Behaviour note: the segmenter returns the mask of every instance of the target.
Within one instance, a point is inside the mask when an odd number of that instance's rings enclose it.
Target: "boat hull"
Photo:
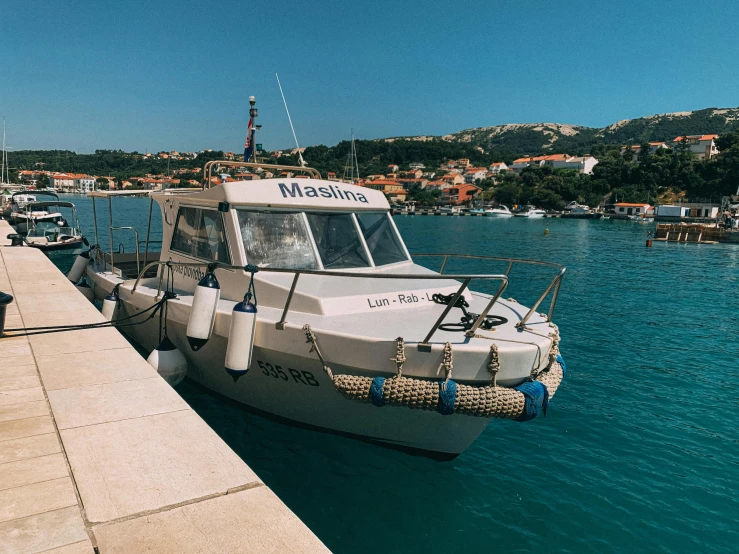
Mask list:
[[[436,412],[389,406],[380,407],[347,399],[337,391],[315,354],[311,353],[300,327],[288,328],[284,331],[275,331],[274,323],[258,322],[251,367],[247,373],[236,381],[224,370],[228,327],[216,325],[209,341],[197,353],[191,349],[186,338],[187,321],[182,307],[169,307],[168,336],[188,360],[188,378],[205,388],[240,404],[248,409],[295,425],[318,429],[440,459],[453,459],[470,446],[485,429],[491,418],[465,415],[442,415]],[[120,328],[146,351],[154,350],[159,336],[159,317],[142,324]],[[141,300],[145,295],[128,296],[121,288],[119,318],[134,314],[150,306],[152,301]],[[92,278],[96,297],[102,298],[112,290],[113,282],[88,270],[88,277]],[[331,362],[331,369],[336,374],[378,374],[374,367],[353,367]],[[304,355],[275,349],[271,346],[279,343],[299,345]],[[330,335],[318,334],[323,349],[331,351],[338,347]]]

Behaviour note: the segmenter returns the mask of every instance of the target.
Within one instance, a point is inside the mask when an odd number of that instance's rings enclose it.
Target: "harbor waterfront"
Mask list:
[[[598,551],[735,552],[739,503],[734,494],[739,473],[739,435],[736,428],[738,301],[736,293],[739,246],[661,243],[645,249],[645,238],[656,226],[627,221],[467,217],[395,217],[395,222],[412,252],[431,251],[540,259],[560,262],[569,268],[556,308],[568,373],[546,417],[525,424],[494,420],[466,452],[452,462],[436,462],[325,433],[296,428],[256,416],[186,381],[176,390],[328,547],[336,552],[376,552],[378,548],[396,552],[459,551]],[[120,199],[121,219],[145,231],[148,199]],[[74,197],[84,235],[93,238],[91,204],[86,197]],[[506,294],[530,305],[535,288],[516,275]],[[472,260],[450,270],[483,272],[494,269]],[[131,253],[132,240],[121,233],[120,242]],[[59,257],[54,260],[63,268],[70,258]],[[97,217],[107,220],[104,205]]]

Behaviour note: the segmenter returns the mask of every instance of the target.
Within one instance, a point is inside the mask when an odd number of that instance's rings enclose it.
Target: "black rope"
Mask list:
[[[475,322],[479,318],[479,314],[468,312],[466,308],[470,306],[463,295],[460,295],[453,307],[460,308],[463,313],[459,323],[445,323],[440,325],[438,329],[451,332],[463,332],[472,328]],[[489,330],[497,326],[507,323],[508,319],[503,316],[495,315],[487,315],[479,327],[485,330]],[[437,293],[432,295],[432,299],[436,304],[449,305],[456,294],[445,295]]]
[[[254,275],[259,271],[259,267],[255,265],[251,264],[247,264],[244,268],[244,270],[250,273],[250,280],[249,285],[244,297],[244,302],[247,303],[253,298],[254,300],[254,306],[258,305],[257,302],[256,289],[254,283]]]

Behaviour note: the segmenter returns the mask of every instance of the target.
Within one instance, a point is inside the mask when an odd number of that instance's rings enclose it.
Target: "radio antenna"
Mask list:
[[[308,165],[303,158],[298,142],[298,141],[291,118],[284,94],[283,90],[281,86],[278,74],[276,73],[276,77],[288,118],[294,138],[296,144],[298,156],[299,164],[301,167],[305,167]]]

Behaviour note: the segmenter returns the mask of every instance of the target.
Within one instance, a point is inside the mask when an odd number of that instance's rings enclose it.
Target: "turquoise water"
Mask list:
[[[494,420],[470,449],[452,462],[438,462],[331,435],[294,428],[258,417],[186,383],[178,391],[309,527],[335,552],[591,552],[736,552],[739,548],[739,434],[737,430],[739,295],[737,291],[739,247],[731,245],[683,245],[656,243],[650,250],[644,246],[648,226],[630,222],[398,216],[395,220],[411,251],[442,251],[551,260],[568,266],[554,319],[562,333],[561,349],[568,365],[568,378],[556,394],[547,417],[524,423]],[[543,277],[515,270],[507,294],[527,303],[541,286]],[[135,220],[144,232],[149,201],[128,198],[116,225]],[[85,229],[91,230],[89,200],[79,199]],[[492,270],[489,265],[471,262],[448,270]]]

